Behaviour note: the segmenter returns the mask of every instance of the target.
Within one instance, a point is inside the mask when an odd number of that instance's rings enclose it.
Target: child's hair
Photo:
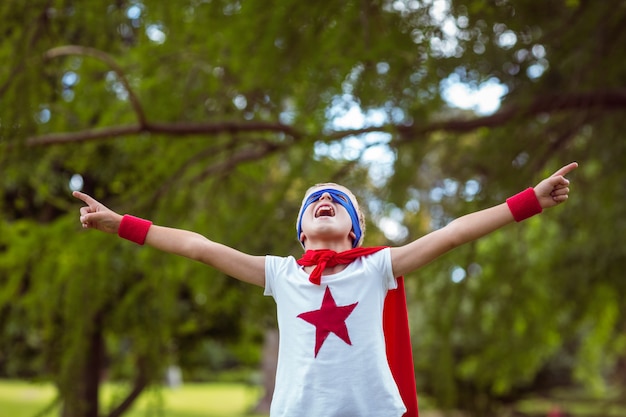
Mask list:
[[[358,201],[354,194],[346,187],[335,183],[329,182],[327,183],[319,183],[312,186],[305,192],[296,222],[296,228],[298,228],[303,207],[306,201],[308,196],[316,189],[326,187],[331,187],[336,188],[345,193],[349,198],[356,211],[361,232],[358,242],[355,242],[353,246],[356,247],[361,246],[364,238],[366,225],[364,215],[360,208]]]

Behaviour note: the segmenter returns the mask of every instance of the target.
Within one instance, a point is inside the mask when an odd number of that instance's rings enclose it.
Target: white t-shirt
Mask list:
[[[270,412],[270,417],[349,417],[353,416],[400,417],[406,410],[387,362],[382,324],[382,311],[387,290],[398,287],[392,272],[390,252],[387,248],[373,254],[356,260],[339,273],[323,276],[319,286],[310,282],[307,275],[293,257],[266,256],[266,294],[275,298],[280,335],[278,364],[275,389]]]

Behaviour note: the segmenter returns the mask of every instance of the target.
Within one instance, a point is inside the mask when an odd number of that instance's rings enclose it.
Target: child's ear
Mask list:
[[[299,241],[304,245],[304,242],[306,238],[304,232],[301,232],[299,237]]]
[[[352,230],[349,234],[350,239],[354,242],[356,241],[356,235]]]

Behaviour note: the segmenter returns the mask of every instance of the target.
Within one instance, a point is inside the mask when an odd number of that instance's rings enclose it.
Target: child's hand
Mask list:
[[[578,167],[578,163],[574,162],[563,167],[557,171],[551,176],[540,182],[534,189],[537,198],[542,208],[547,208],[555,206],[567,200],[569,192],[569,180],[565,178],[567,174]]]
[[[83,228],[91,228],[110,233],[117,233],[121,222],[122,216],[109,209],[90,196],[75,190],[72,195],[86,203],[88,206],[80,208],[80,221]]]

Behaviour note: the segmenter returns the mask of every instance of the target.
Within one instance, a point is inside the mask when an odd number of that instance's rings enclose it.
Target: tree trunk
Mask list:
[[[76,373],[79,377],[75,384],[67,387],[63,397],[64,403],[62,413],[62,417],[99,417],[99,404],[98,397],[101,373],[104,355],[104,345],[102,323],[102,314],[98,313],[93,320],[93,326],[88,337],[88,342],[84,361],[82,363],[82,370]]]
[[[263,396],[254,409],[255,413],[267,414],[269,411],[275,385],[275,378],[277,366],[279,339],[279,333],[277,329],[268,329],[265,333],[264,347],[263,348],[261,369],[262,371],[262,381],[264,392]]]

